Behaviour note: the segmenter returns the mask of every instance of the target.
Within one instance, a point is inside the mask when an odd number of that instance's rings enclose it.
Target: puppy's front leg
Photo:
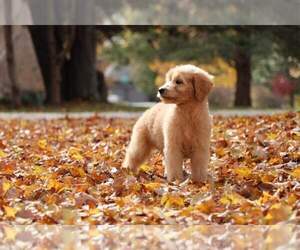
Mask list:
[[[181,181],[183,180],[183,171],[182,167],[183,161],[183,156],[179,149],[174,145],[166,145],[164,151],[164,158],[165,168],[167,175],[167,180],[171,182],[176,180]]]
[[[207,178],[207,170],[209,162],[209,149],[203,149],[201,150],[196,150],[193,154],[191,159],[192,181],[197,182],[206,182]]]

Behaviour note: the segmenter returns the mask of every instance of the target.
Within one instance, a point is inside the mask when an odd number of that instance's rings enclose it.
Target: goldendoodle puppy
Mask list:
[[[207,178],[207,169],[210,157],[209,153],[210,145],[211,123],[211,118],[209,114],[208,99],[208,95],[213,85],[212,81],[213,77],[205,71],[193,65],[182,65],[172,68],[166,75],[166,82],[158,91],[158,96],[162,102],[157,104],[142,115],[136,123],[134,127],[130,143],[128,147],[123,167],[129,168],[135,172],[138,168],[146,159],[154,148],[159,149],[164,155],[164,163],[168,181],[183,180],[183,160],[187,158],[191,158],[191,164],[192,180],[196,182],[204,182]]]

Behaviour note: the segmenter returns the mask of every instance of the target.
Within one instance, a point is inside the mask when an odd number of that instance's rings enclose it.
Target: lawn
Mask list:
[[[214,123],[211,150],[211,159],[209,171],[215,181],[196,185],[187,180],[182,183],[168,183],[163,175],[162,156],[156,152],[147,163],[142,165],[138,176],[134,176],[126,170],[120,168],[135,119],[108,119],[96,116],[85,119],[68,118],[52,120],[0,120],[0,208],[1,220],[19,224],[30,224],[34,222],[45,224],[175,224],[193,225],[198,224],[273,224],[283,221],[295,222],[300,216],[300,113],[290,112],[270,116],[214,117]],[[186,172],[189,173],[189,162],[186,162]]]
[[[107,103],[93,102],[78,101],[74,102],[67,102],[61,105],[57,106],[53,105],[33,106],[29,105],[16,108],[12,106],[8,105],[0,104],[0,112],[106,112],[110,111],[115,112],[121,111],[130,112],[134,112],[143,111],[147,108],[143,107],[137,107],[131,106],[126,103]]]

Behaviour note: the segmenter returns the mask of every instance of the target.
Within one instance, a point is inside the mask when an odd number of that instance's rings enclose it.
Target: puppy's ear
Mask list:
[[[194,91],[194,95],[197,101],[202,102],[204,99],[209,93],[213,86],[213,76],[207,73],[208,74],[204,76],[198,73],[195,73],[193,76],[192,84],[193,84]]]

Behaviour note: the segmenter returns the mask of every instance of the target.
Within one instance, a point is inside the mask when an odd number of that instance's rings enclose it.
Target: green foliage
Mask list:
[[[262,56],[261,54],[256,54],[253,58],[253,66],[252,73],[253,83],[261,85],[262,84],[266,85],[269,87],[271,87],[270,83],[274,74],[281,71],[285,71],[286,67],[286,61],[284,57],[283,59],[283,56],[277,52],[273,52],[266,56],[266,55]]]
[[[254,84],[264,84],[269,85],[270,81],[275,73],[280,72],[287,72],[289,65],[287,58],[300,58],[297,52],[290,52],[289,48],[295,48],[295,42],[299,40],[299,28],[279,27],[281,28],[262,26],[260,27],[254,26],[164,26],[151,26],[139,30],[128,28],[112,38],[112,42],[106,43],[103,49],[103,53],[106,59],[122,64],[131,64],[133,83],[150,96],[155,95],[155,88],[154,81],[156,73],[151,70],[149,66],[154,60],[179,62],[189,62],[201,64],[211,62],[217,57],[221,57],[233,66],[236,49],[238,47],[251,55],[252,69],[252,80]]]
[[[131,68],[131,73],[134,83],[137,87],[137,88],[141,90],[148,95],[151,99],[155,99],[156,95],[156,89],[154,85],[154,83],[156,75],[147,65],[142,63],[134,63]]]
[[[156,34],[152,31],[145,33],[136,33],[129,30],[125,30],[121,35],[113,38],[112,42],[105,45],[103,49],[103,55],[107,60],[115,62],[119,64],[124,65],[131,64],[131,76],[135,85],[145,93],[149,95],[149,96],[153,96],[155,93],[153,84],[155,75],[149,68],[147,63],[153,60],[155,57],[156,52],[149,42],[153,37]]]

